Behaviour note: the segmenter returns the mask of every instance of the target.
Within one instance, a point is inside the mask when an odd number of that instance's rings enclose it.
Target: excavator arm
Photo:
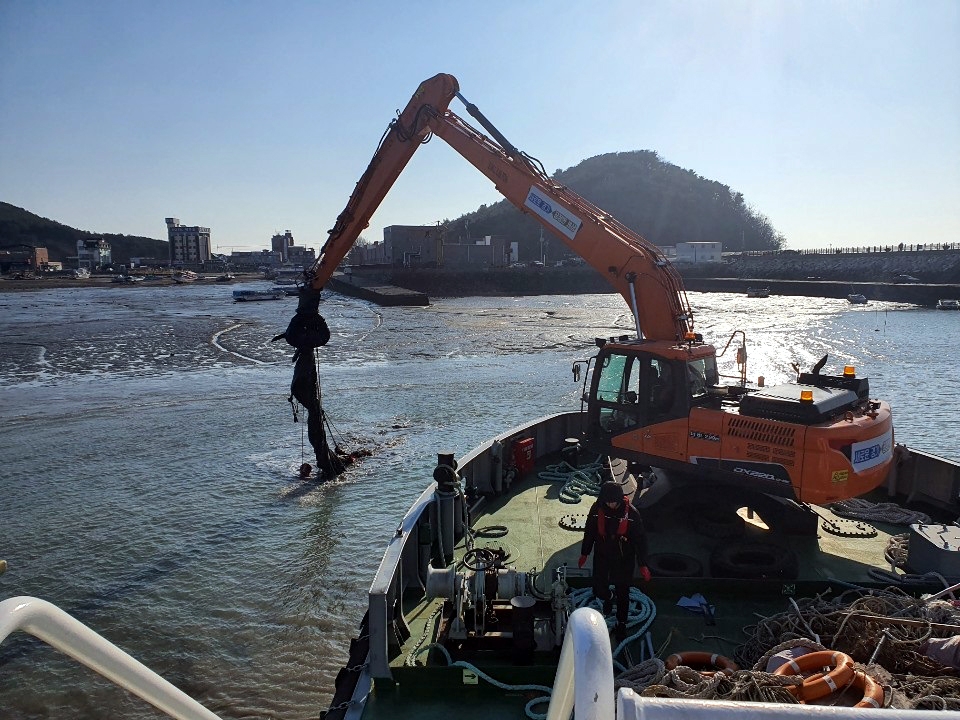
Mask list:
[[[376,152],[333,227],[316,263],[306,272],[310,287],[316,292],[323,287],[343,259],[419,146],[436,134],[494,183],[498,191],[518,209],[533,216],[608,280],[625,299],[635,318],[638,335],[653,340],[682,340],[693,328],[693,319],[680,276],[658,248],[568,188],[550,179],[539,162],[514,147],[477,109],[460,95],[457,80],[449,74],[440,74],[422,83],[398,118],[392,121]],[[461,98],[470,114],[491,134],[492,140],[447,109],[454,96]]]
[[[308,429],[323,475],[337,474],[341,457],[327,446],[314,351],[331,337],[319,310],[320,292],[420,145],[437,135],[492,181],[506,199],[558,237],[604,277],[626,301],[635,319],[638,339],[605,343],[598,354],[588,404],[588,439],[621,457],[678,471],[715,487],[723,480],[725,491],[755,490],[809,502],[831,502],[863,493],[881,484],[892,461],[892,423],[888,404],[868,400],[868,383],[851,375],[819,377],[817,370],[797,384],[732,394],[717,385],[716,351],[693,332],[693,319],[681,278],[657,247],[548,175],[539,161],[514,147],[477,108],[462,98],[456,78],[442,73],[422,83],[403,111],[392,121],[322,249],[318,261],[306,271],[296,315],[282,336],[298,350],[292,396],[309,409]],[[474,128],[447,108],[456,96],[487,134]]]

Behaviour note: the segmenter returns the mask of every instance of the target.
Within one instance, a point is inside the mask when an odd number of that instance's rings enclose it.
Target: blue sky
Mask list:
[[[165,238],[164,217],[211,227],[213,245],[221,250],[267,247],[272,234],[290,229],[299,244],[320,248],[388,124],[422,80],[443,71],[457,76],[463,93],[517,146],[541,160],[550,173],[604,152],[653,149],[665,160],[730,186],[768,218],[792,248],[912,242],[960,242],[960,3],[956,0],[824,2],[779,0],[572,2],[557,0],[453,2],[192,2],[5,0],[0,3],[0,200],[81,229]],[[420,149],[362,235],[379,241],[384,225],[436,223],[502,199],[490,183],[438,138]],[[451,110],[468,117],[456,99]]]

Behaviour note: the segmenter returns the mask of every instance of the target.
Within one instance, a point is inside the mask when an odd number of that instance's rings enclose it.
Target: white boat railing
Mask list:
[[[930,720],[933,716],[940,720],[957,720],[960,716],[959,711],[904,710],[900,709],[887,713],[876,709],[805,704],[790,705],[765,702],[746,702],[711,700],[644,697],[627,688],[622,688],[617,695],[617,720],[729,720],[773,720],[799,718],[810,720],[877,720],[878,716],[892,716],[899,720]]]
[[[181,720],[220,720],[217,716],[153,671],[79,621],[53,604],[35,597],[17,596],[0,602],[0,644],[12,633],[19,630],[38,638],[144,700],[171,717]]]
[[[545,720],[567,720],[573,712],[575,720],[614,720],[614,683],[612,651],[608,628],[603,616],[595,609],[585,607],[575,610],[570,616],[563,643],[547,714]]]

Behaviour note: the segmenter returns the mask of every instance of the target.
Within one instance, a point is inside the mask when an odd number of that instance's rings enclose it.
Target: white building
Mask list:
[[[88,270],[100,268],[111,264],[111,245],[101,237],[96,237],[88,239],[77,239],[77,254],[78,268],[83,268]]]
[[[166,218],[165,222],[167,226],[170,252],[170,266],[195,266],[210,261],[211,255],[210,228],[197,226],[182,226],[178,218]]]
[[[682,242],[675,245],[675,257],[672,261],[680,263],[685,262],[691,263],[722,262],[722,242]]]

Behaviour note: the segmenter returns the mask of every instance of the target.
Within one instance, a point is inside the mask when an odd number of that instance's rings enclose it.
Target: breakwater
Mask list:
[[[896,250],[872,252],[806,252],[787,250],[774,252],[731,254],[726,255],[723,263],[710,263],[678,265],[684,277],[728,277],[794,280],[817,279],[821,280],[886,283],[895,281],[898,275],[911,275],[928,284],[954,284],[960,281],[960,249]]]
[[[408,286],[399,286],[391,282],[390,278],[386,278],[358,273],[348,274],[337,272],[327,281],[327,287],[341,294],[370,301],[382,306],[418,306],[429,305],[429,297],[425,292],[412,289]]]
[[[960,298],[960,251],[927,251],[921,252],[809,255],[786,253],[737,257],[723,263],[677,264],[688,291],[744,293],[751,287],[767,287],[774,295],[843,298],[852,293],[864,294],[868,300],[901,302],[933,307],[939,298]],[[397,268],[354,268],[352,286],[345,291],[382,304],[390,304],[390,295],[383,302],[370,295],[358,295],[357,286],[396,286],[421,293],[427,297],[501,296],[600,293],[612,292],[610,286],[600,273],[586,266],[492,268],[471,270]],[[896,276],[903,274],[915,276],[922,281],[915,283],[895,283]],[[331,283],[330,288],[339,291],[344,286]]]
[[[863,294],[868,301],[884,301],[908,303],[933,308],[940,298],[960,298],[960,284],[887,283],[869,282],[844,282],[817,280],[783,280],[764,278],[726,278],[684,277],[685,290],[699,292],[715,292],[746,293],[748,289],[761,287],[769,289],[771,295],[835,298],[845,299],[849,294]]]

